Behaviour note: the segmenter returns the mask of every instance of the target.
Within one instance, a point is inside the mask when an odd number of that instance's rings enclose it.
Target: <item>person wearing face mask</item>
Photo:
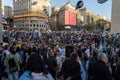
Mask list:
[[[100,53],[102,54],[98,54],[98,60],[91,69],[92,69],[91,72],[92,76],[92,80],[113,80],[112,74],[110,69],[107,65],[108,61],[108,59],[105,53]]]

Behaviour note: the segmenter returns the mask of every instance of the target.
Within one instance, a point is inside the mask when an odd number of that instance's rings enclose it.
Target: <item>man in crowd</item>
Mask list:
[[[115,72],[115,80],[120,80],[120,51],[117,52],[118,56],[118,60]]]
[[[113,80],[111,72],[111,69],[107,66],[108,60],[108,59],[105,53],[102,53],[98,55],[98,60],[94,65],[91,71],[92,71],[92,77],[93,79],[91,80]]]

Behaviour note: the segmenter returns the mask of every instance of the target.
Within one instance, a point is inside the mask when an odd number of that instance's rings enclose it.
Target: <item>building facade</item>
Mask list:
[[[87,26],[90,27],[95,30],[99,31],[104,30],[108,28],[110,28],[111,24],[110,26],[110,20],[108,18],[104,17],[103,17],[92,12],[85,8],[84,8],[80,10],[81,14],[81,17],[83,17],[83,21],[82,24],[83,22],[83,27]]]
[[[59,13],[60,7],[56,6],[52,8],[51,18],[51,22],[52,30],[57,30],[58,29],[59,21]]]
[[[91,27],[93,29],[101,30],[102,28],[100,27],[104,27],[104,29],[109,28],[110,28],[110,20],[106,18],[96,14],[92,12],[85,8],[79,10],[75,10],[75,8],[72,4],[68,2],[69,3],[67,3],[61,7],[56,6],[52,8],[51,21],[51,23],[55,30],[57,28],[58,30],[65,29],[65,26],[71,26],[72,28],[83,29],[87,27],[85,26]],[[74,25],[70,24],[66,25],[66,20],[68,20],[67,23],[69,23],[69,21],[75,22],[74,21],[77,23]],[[70,12],[75,13],[76,17],[72,15],[69,14],[69,11]],[[70,20],[70,17],[74,19],[72,20]],[[65,12],[68,12],[66,15],[65,16]]]
[[[2,9],[3,5],[2,6],[3,0],[0,0],[0,43],[3,43],[2,36],[2,11],[3,13]]]
[[[48,21],[48,19],[51,13],[51,8],[50,4],[51,0],[13,0],[13,3],[14,7],[13,5],[14,13],[14,25],[17,30],[22,30],[20,29],[30,31],[37,29],[41,29],[43,30],[49,28]]]
[[[112,16],[111,21],[112,19],[111,24],[111,32],[114,33],[112,32],[120,33],[120,7],[119,3],[120,5],[120,0],[116,0],[112,1]]]
[[[66,29],[64,28],[68,26],[72,27],[76,27],[76,22],[77,24],[76,17],[77,17],[76,14],[75,7],[69,2],[67,3],[61,7],[56,6],[52,8],[51,21],[51,23],[54,28],[54,29],[61,30]]]
[[[83,16],[83,25],[90,25],[88,24],[94,25],[94,24],[97,20],[101,19],[101,16],[98,15],[92,12],[85,8],[84,8],[80,10],[81,12],[81,16]]]
[[[1,0],[1,7],[2,11],[1,9],[2,15],[4,15],[4,0]]]
[[[8,17],[12,17],[12,7],[8,6],[4,6],[4,16]]]

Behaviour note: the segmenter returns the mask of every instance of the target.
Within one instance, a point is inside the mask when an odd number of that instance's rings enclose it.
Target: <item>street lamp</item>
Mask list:
[[[0,0],[0,43],[2,43],[3,42],[2,37],[2,0]]]

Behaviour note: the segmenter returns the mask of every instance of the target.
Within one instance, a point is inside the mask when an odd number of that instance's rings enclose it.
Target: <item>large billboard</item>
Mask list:
[[[64,15],[65,20],[64,25],[75,26],[76,26],[76,13],[71,11],[65,11],[65,17]]]

